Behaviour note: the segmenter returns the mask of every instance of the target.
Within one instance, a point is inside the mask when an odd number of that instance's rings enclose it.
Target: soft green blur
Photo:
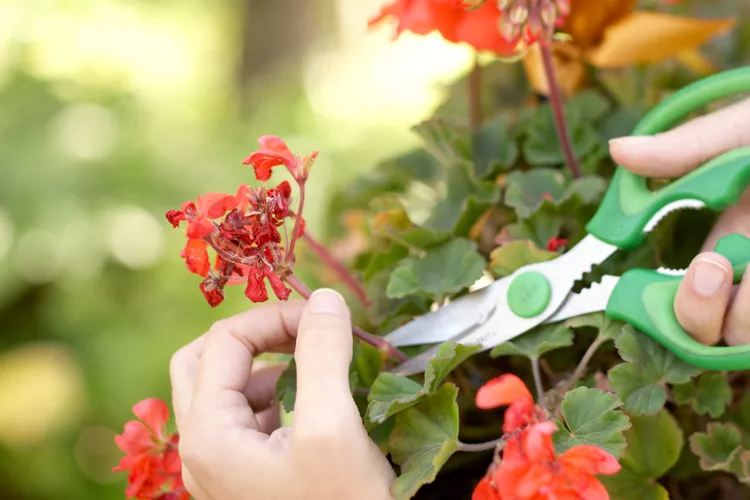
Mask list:
[[[464,70],[470,57],[466,48],[448,46],[437,38],[406,38],[393,45],[388,28],[367,32],[366,21],[379,7],[379,0],[277,1],[119,0],[4,0],[0,8],[0,499],[124,499],[125,475],[109,472],[121,457],[113,442],[136,401],[154,396],[170,400],[168,365],[171,353],[205,331],[216,320],[250,307],[240,289],[231,289],[225,303],[212,311],[198,291],[199,278],[187,272],[179,256],[185,233],[170,227],[162,214],[205,191],[235,192],[239,182],[252,182],[250,169],[240,164],[262,134],[280,135],[300,154],[321,151],[312,175],[306,214],[311,234],[325,234],[326,193],[384,157],[411,145],[408,127],[427,115],[440,97],[436,83]],[[320,286],[302,261],[299,271]]]

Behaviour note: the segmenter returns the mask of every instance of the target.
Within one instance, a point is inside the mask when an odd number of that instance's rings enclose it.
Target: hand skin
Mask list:
[[[179,446],[186,488],[196,500],[351,500],[391,500],[390,487],[395,475],[389,463],[367,434],[350,391],[348,374],[353,350],[350,313],[342,297],[334,291],[323,289],[315,292],[309,300],[267,304],[218,322],[206,334],[176,352],[170,366],[174,410],[180,437]],[[276,382],[284,367],[254,364],[254,358],[265,352],[295,353],[298,378],[293,427],[279,428],[279,409],[273,403]]]
[[[732,267],[727,259],[711,251],[721,237],[734,233],[750,236],[750,190],[747,190],[737,205],[724,212],[705,242],[702,253],[695,257],[677,294],[674,306],[678,322],[696,339],[705,344],[714,344],[723,338],[730,345],[750,344],[750,267],[739,286],[732,286]],[[745,100],[688,122],[667,132],[650,137],[627,137],[610,140],[610,152],[616,163],[634,173],[652,178],[672,178],[682,176],[717,156],[738,147],[750,146],[750,100]]]

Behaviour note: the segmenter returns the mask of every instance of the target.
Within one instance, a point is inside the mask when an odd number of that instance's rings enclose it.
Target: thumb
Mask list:
[[[300,319],[295,352],[295,361],[297,369],[297,389],[295,405],[295,429],[307,430],[315,434],[325,433],[331,430],[341,430],[341,425],[354,423],[361,424],[359,414],[351,393],[349,382],[349,369],[353,354],[353,342],[351,326],[350,312],[341,295],[331,289],[321,289],[314,292],[309,299]]]
[[[687,173],[713,158],[738,147],[750,145],[750,99],[748,99],[690,121],[667,132],[651,136],[635,136],[618,138],[610,140],[610,153],[617,164],[637,174],[653,178],[669,178],[678,177]]]

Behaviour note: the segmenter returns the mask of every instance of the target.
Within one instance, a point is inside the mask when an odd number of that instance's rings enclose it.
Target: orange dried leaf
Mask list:
[[[634,12],[608,28],[601,45],[588,51],[585,58],[592,64],[600,68],[617,68],[637,64],[652,63],[661,61],[702,45],[712,38],[727,31],[735,24],[732,19],[712,20],[697,19],[652,12]]]
[[[567,20],[563,31],[571,35],[575,44],[585,49],[598,45],[602,40],[608,26],[627,16],[636,6],[637,0],[573,0],[571,7],[571,12]]]

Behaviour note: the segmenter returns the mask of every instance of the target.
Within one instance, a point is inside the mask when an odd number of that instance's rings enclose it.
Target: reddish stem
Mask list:
[[[328,249],[305,231],[303,238],[320,259],[337,274],[342,281],[351,289],[358,299],[365,307],[369,307],[370,303],[368,299],[365,291],[356,278],[350,273],[348,269],[331,254]]]
[[[555,124],[559,140],[561,144],[566,161],[574,178],[581,177],[581,172],[578,160],[575,155],[568,134],[566,120],[564,114],[564,107],[562,95],[556,76],[550,41],[547,37],[542,37],[539,42],[541,54],[549,89],[549,99],[553,111]]]
[[[299,189],[299,195],[300,197],[294,226],[286,253],[285,260],[287,265],[291,267],[294,263],[294,250],[297,239],[298,240],[302,222],[303,221],[302,217],[305,200],[305,188],[306,178],[300,177],[299,176],[294,178],[297,182]]]
[[[382,338],[371,334],[353,325],[352,328],[353,335],[362,341],[380,350],[393,358],[402,362],[406,361],[410,358]],[[290,270],[283,278],[290,287],[305,299],[309,299],[311,292],[309,288]]]

